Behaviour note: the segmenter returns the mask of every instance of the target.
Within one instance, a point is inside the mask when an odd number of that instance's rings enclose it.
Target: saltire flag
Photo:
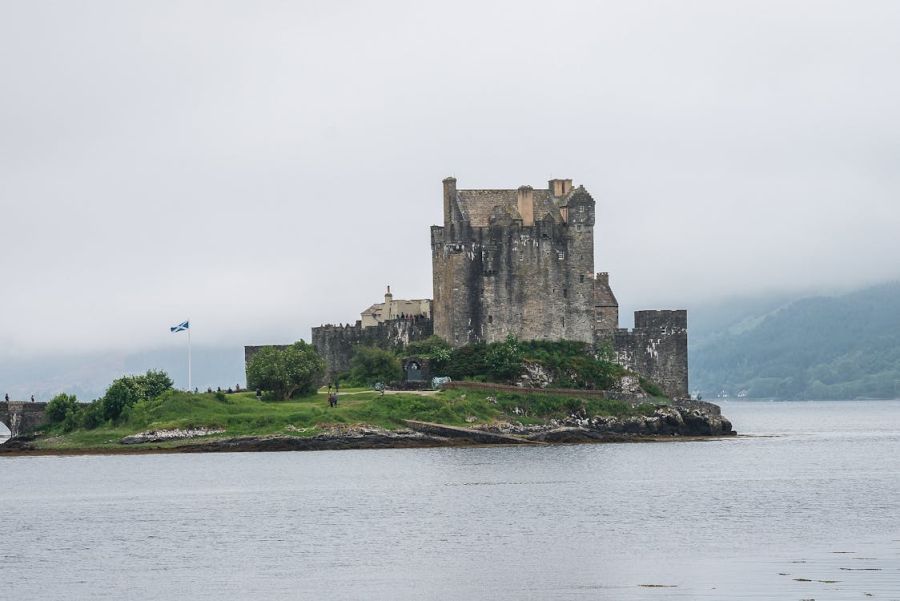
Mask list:
[[[177,325],[170,327],[170,332],[174,333],[184,331],[189,329],[189,321],[185,321]]]

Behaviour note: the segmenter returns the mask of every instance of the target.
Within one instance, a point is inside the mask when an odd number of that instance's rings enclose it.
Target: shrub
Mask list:
[[[488,362],[488,374],[498,381],[508,381],[516,379],[522,374],[523,368],[523,354],[518,341],[514,336],[509,335],[503,343],[493,343],[488,346],[486,358]]]
[[[452,356],[452,349],[448,343],[436,335],[432,335],[427,339],[410,343],[402,352],[405,356],[418,356],[430,359],[432,373],[438,373],[443,371],[447,368]]]
[[[402,377],[402,368],[399,360],[392,352],[381,349],[370,347],[358,347],[351,360],[350,373],[350,380],[360,385],[369,385],[379,382],[386,383],[399,381]]]
[[[659,385],[652,381],[640,376],[639,381],[641,389],[648,394],[654,397],[666,397],[668,396]]]
[[[124,376],[113,381],[102,397],[85,406],[78,405],[72,416],[67,418],[69,424],[80,424],[82,428],[91,429],[95,428],[106,421],[121,421],[127,419],[131,408],[140,401],[154,399],[172,389],[173,382],[164,371],[148,370],[145,374],[133,376]]]
[[[79,404],[75,395],[69,395],[62,393],[55,396],[48,404],[45,411],[49,422],[53,424],[63,423],[69,413],[76,414],[79,408]]]
[[[489,372],[488,347],[485,343],[478,343],[464,346],[453,350],[449,361],[445,369],[447,375],[455,380],[459,380],[478,375],[485,375]]]
[[[88,429],[93,429],[99,426],[105,421],[103,417],[102,399],[98,399],[82,409],[78,421],[83,428]]]

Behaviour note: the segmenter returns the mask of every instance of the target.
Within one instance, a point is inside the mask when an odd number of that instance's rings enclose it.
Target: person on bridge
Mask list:
[[[5,402],[9,403],[9,396],[7,392],[5,395]]]
[[[34,403],[35,401],[34,395],[32,393],[31,398],[31,402]]]

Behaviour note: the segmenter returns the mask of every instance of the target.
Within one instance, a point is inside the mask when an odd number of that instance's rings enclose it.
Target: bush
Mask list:
[[[504,343],[494,343],[489,345],[487,350],[488,374],[498,381],[509,381],[517,379],[523,373],[523,354],[518,341],[514,336],[509,335]]]
[[[640,376],[639,381],[641,389],[648,394],[654,397],[666,397],[668,396],[659,385],[645,378],[641,377]]]
[[[524,371],[525,361],[541,365],[551,375],[554,387],[593,389],[608,389],[613,387],[621,376],[626,373],[625,369],[613,362],[606,347],[593,351],[588,343],[577,341],[531,341],[521,342],[510,335],[504,342],[487,344],[477,343],[454,349],[446,366],[445,373],[456,380],[466,380],[508,383],[515,382]]]
[[[173,382],[164,371],[148,370],[145,374],[133,376],[124,376],[113,381],[103,396],[86,406],[79,406],[68,419],[68,423],[74,428],[75,423],[86,429],[94,429],[106,421],[121,421],[127,418],[130,410],[138,401],[154,399],[172,389]]]
[[[350,380],[354,383],[361,385],[370,385],[378,382],[387,383],[399,381],[402,377],[402,369],[400,361],[394,354],[389,351],[371,347],[358,347],[351,360],[350,375]]]
[[[78,421],[83,428],[88,429],[93,429],[99,426],[105,421],[103,417],[102,399],[97,399],[82,409]]]
[[[443,371],[447,368],[452,356],[452,349],[448,343],[436,335],[432,335],[427,339],[410,343],[402,352],[405,356],[416,356],[430,359],[432,373],[438,373]]]
[[[489,372],[488,348],[486,344],[479,342],[474,344],[464,346],[453,350],[449,361],[445,369],[447,375],[456,380],[460,380],[479,375],[485,375]]]
[[[63,422],[69,413],[76,414],[79,408],[79,404],[75,395],[69,395],[62,393],[55,396],[48,404],[45,411],[50,424],[58,424]]]

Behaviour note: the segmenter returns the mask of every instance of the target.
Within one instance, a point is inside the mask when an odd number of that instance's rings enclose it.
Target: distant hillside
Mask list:
[[[836,297],[815,297],[784,303],[773,300],[753,302],[741,301],[713,311],[713,317],[702,317],[702,311],[693,311],[699,328],[692,327],[690,349],[691,387],[710,399],[723,389],[732,397],[744,390],[750,398],[813,399],[897,398],[900,394],[900,283],[891,283]]]
[[[150,369],[161,369],[169,373],[179,389],[187,386],[186,348],[135,351],[130,353],[102,352],[90,352],[77,355],[49,355],[17,359],[9,358],[0,359],[0,398],[7,393],[14,400],[28,399],[33,393],[37,400],[46,401],[61,392],[76,394],[80,400],[90,400],[101,396],[112,380],[126,374],[142,373]],[[193,385],[203,390],[209,386],[226,388],[244,383],[243,347],[235,345],[230,347],[194,347],[193,352]]]

